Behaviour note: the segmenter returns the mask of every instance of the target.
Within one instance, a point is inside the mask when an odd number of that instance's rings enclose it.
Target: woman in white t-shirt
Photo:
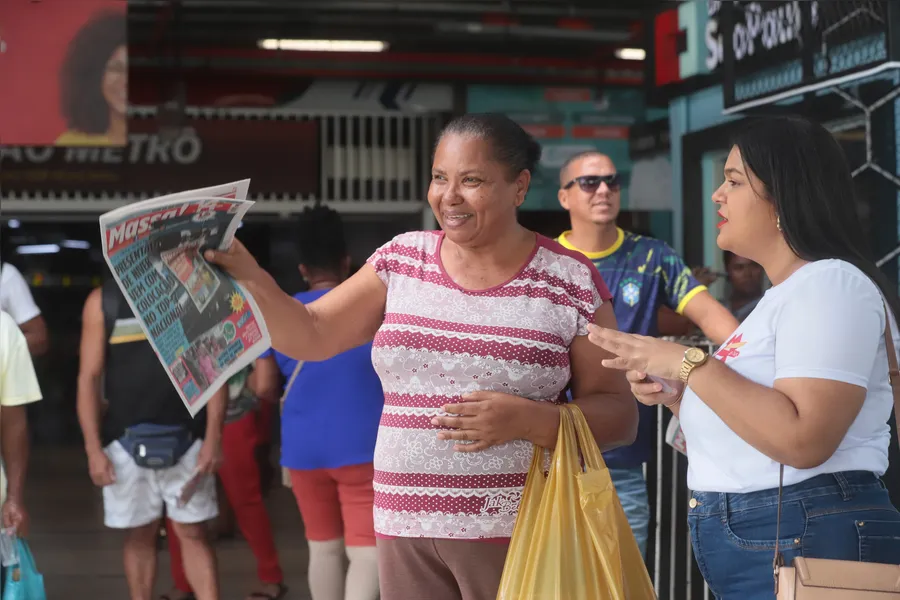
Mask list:
[[[888,467],[889,420],[893,404],[885,342],[886,299],[893,317],[900,312],[895,289],[873,264],[855,207],[853,178],[840,146],[824,127],[796,118],[779,117],[755,121],[738,136],[725,165],[725,181],[712,197],[719,206],[718,246],[761,264],[773,285],[728,341],[708,361],[704,352],[656,339],[594,328],[590,339],[619,357],[603,363],[626,371],[637,399],[647,405],[665,404],[679,417],[686,440],[689,461],[688,484],[693,493],[688,512],[693,549],[703,575],[718,599],[753,600],[774,597],[772,567],[775,546],[780,467],[784,464],[784,492],[779,543],[787,565],[796,556],[900,564],[900,517],[880,479]],[[896,323],[890,327],[897,345]]]

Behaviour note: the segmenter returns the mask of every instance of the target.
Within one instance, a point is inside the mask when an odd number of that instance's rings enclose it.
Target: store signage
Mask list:
[[[601,112],[590,111],[588,112],[576,112],[571,115],[573,120],[570,130],[571,137],[575,139],[621,140],[628,140],[630,126],[634,123],[635,119],[628,115],[605,114]]]
[[[671,147],[669,122],[667,118],[636,124],[631,127],[629,133],[629,154],[632,160],[654,156],[668,153]]]
[[[536,139],[559,139],[565,137],[566,129],[564,123],[564,115],[560,112],[555,111],[539,112],[524,112],[510,113],[508,116]]]
[[[140,195],[174,192],[211,185],[226,178],[251,178],[251,194],[314,195],[319,192],[319,124],[313,120],[188,118],[184,129],[174,135],[160,133],[158,119],[130,119],[128,145],[122,147],[2,146],[0,152],[3,168],[0,172],[0,180],[4,193],[110,195]]]
[[[801,12],[801,3],[809,0],[794,0],[790,1],[733,1],[733,31],[731,39],[727,41],[732,47],[736,64],[755,57],[762,58],[771,53],[800,40],[803,24]],[[725,0],[707,0],[708,19],[705,32],[706,58],[706,66],[712,72],[722,65],[724,58],[724,49],[723,28],[721,24],[722,10]],[[819,1],[815,0],[810,3],[813,30],[818,26]]]

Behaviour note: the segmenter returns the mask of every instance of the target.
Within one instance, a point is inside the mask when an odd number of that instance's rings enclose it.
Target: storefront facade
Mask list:
[[[900,151],[900,67],[897,26],[899,7],[893,2],[742,2],[728,15],[731,5],[717,0],[692,0],[677,8],[677,29],[668,26],[676,42],[678,63],[674,74],[663,65],[655,65],[657,80],[664,84],[653,91],[666,90],[672,146],[674,233],[676,246],[691,264],[721,265],[721,253],[715,245],[715,208],[709,197],[722,180],[721,167],[729,149],[729,137],[744,118],[757,114],[788,112],[804,115],[830,127],[844,146],[852,167],[858,170],[866,206],[860,208],[869,218],[877,256],[884,256],[898,245],[897,206],[900,201],[900,183],[897,179]],[[803,52],[802,42],[813,39],[815,51]],[[888,261],[891,276],[897,277],[897,261]]]

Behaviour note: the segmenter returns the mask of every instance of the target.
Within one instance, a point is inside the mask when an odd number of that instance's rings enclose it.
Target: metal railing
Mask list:
[[[430,176],[432,148],[440,128],[440,117],[433,115],[377,114],[340,114],[318,113],[311,116],[320,124],[321,190],[323,201],[345,204],[359,204],[361,208],[387,207],[391,211],[414,212],[421,211]]]
[[[691,495],[687,485],[687,457],[666,442],[666,431],[674,415],[660,405],[657,410],[655,463],[648,464],[646,474],[651,507],[651,529],[648,547],[649,568],[658,598],[668,600],[709,600],[712,596],[694,560],[687,521],[688,505]],[[704,338],[684,338],[667,337],[662,338],[687,346],[699,347],[713,354],[716,349],[715,344]]]

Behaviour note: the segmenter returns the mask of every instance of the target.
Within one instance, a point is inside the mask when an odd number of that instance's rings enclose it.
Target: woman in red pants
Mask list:
[[[309,547],[308,581],[312,600],[375,600],[379,593],[379,584],[373,510],[373,458],[378,427],[384,402],[381,383],[371,362],[372,344],[367,343],[320,362],[301,363],[278,352],[265,353],[257,363],[260,390],[276,390],[269,395],[281,393],[281,380],[287,384],[281,422],[281,465],[289,470],[292,489],[297,501]],[[335,210],[320,206],[300,214],[296,239],[300,261],[299,269],[310,289],[295,296],[301,302],[311,302],[326,295],[349,275],[350,263],[341,218]]]
[[[229,379],[229,405],[222,437],[223,462],[218,473],[228,500],[234,512],[238,526],[256,558],[260,588],[247,596],[247,600],[279,600],[286,594],[287,588],[283,582],[283,575],[272,533],[269,517],[262,496],[260,471],[256,451],[260,438],[260,427],[258,421],[259,402],[253,390],[251,369],[248,368]],[[180,546],[176,536],[172,534],[170,523],[167,519],[168,536],[172,576],[179,594],[178,600],[187,600],[194,597],[184,573]],[[271,398],[262,398],[262,402],[272,402]]]

